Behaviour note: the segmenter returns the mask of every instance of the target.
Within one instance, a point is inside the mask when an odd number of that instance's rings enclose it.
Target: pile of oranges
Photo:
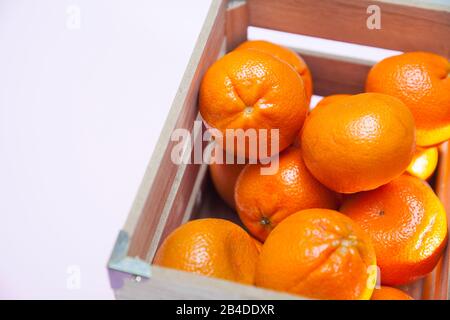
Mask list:
[[[318,299],[411,299],[407,294],[395,288],[423,277],[435,268],[447,243],[447,222],[445,209],[426,180],[432,176],[438,161],[438,145],[450,138],[450,65],[448,60],[432,53],[413,52],[387,58],[376,64],[369,72],[364,93],[352,95],[342,94],[326,97],[310,112],[309,107],[313,86],[311,74],[303,59],[292,50],[264,41],[247,41],[212,65],[203,78],[199,95],[200,112],[206,124],[223,132],[228,129],[279,129],[279,155],[272,150],[268,156],[279,156],[278,170],[274,174],[262,175],[260,169],[269,164],[211,164],[210,171],[216,190],[230,207],[236,210],[245,229],[227,220],[210,218],[191,221],[179,227],[166,238],[158,250],[154,264]],[[223,152],[236,153],[240,150],[225,148]],[[377,278],[383,286],[374,289]],[[246,153],[233,155],[249,157]]]

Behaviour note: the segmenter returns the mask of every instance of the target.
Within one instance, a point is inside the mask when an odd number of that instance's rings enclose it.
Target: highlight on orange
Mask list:
[[[241,128],[245,133],[249,130],[256,134],[257,146],[261,146],[259,139],[261,133],[266,132],[267,140],[272,141],[273,130],[278,130],[278,148],[274,151],[270,144],[266,145],[267,156],[272,156],[291,145],[301,128],[308,110],[308,106],[302,79],[291,66],[272,55],[255,50],[235,50],[215,62],[207,71],[201,83],[199,95],[199,106],[201,115],[208,126],[218,129],[226,140],[227,129],[232,129],[236,134]],[[221,144],[226,146],[226,150],[239,156],[250,156],[249,146],[245,145],[245,150],[236,149],[236,144],[231,148],[229,141]]]
[[[382,284],[392,286],[407,284],[420,278],[431,272],[438,262],[447,242],[447,222],[445,210],[441,202],[427,183],[420,179],[409,175],[402,175],[389,183],[374,190],[346,196],[340,210],[355,222],[370,235],[375,248]]]
[[[249,236],[241,227],[229,221],[222,219],[209,218],[190,221],[174,230],[163,242],[155,255],[154,264],[166,267],[229,280],[247,284],[253,284],[254,280],[256,265],[259,254],[259,250],[254,239]]]
[[[407,168],[413,156],[415,149],[415,129],[413,117],[409,109],[397,98],[383,94],[375,93],[364,93],[336,100],[325,107],[314,109],[308,116],[304,124],[301,134],[301,146],[303,158],[306,166],[315,178],[330,189],[340,193],[352,193],[374,189],[388,182],[402,174]]]
[[[438,153],[438,148],[436,147],[425,148],[417,147],[416,151],[410,164],[407,169],[408,173],[421,179],[426,180],[433,174],[437,166],[439,154]]]
[[[417,145],[422,146],[433,146],[450,138],[450,63],[446,58],[429,52],[409,52],[387,58],[374,65],[368,75],[366,82],[366,92],[376,92],[388,94],[396,97],[403,101],[413,114],[417,130]]]
[[[256,285],[275,290],[284,291],[306,297],[318,299],[370,299],[376,279],[376,256],[370,238],[356,223],[346,216],[334,210],[322,209],[308,209],[294,214],[283,220],[269,235],[262,248],[256,272]]]

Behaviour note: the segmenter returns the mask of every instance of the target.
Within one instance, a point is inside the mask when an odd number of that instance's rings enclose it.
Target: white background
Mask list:
[[[112,0],[0,0],[0,294],[0,298],[113,298],[106,272],[106,264],[117,234],[123,224],[166,117],[209,7],[210,0],[180,1]],[[81,270],[81,288],[72,290],[66,288],[71,265]],[[80,10],[80,29],[74,28],[73,5]]]

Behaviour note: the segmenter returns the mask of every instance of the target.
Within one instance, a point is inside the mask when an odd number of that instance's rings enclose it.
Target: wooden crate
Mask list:
[[[197,100],[199,85],[205,71],[217,58],[246,40],[248,27],[253,26],[371,46],[403,51],[424,50],[450,57],[450,12],[444,8],[431,7],[427,5],[408,6],[401,1],[327,0],[323,1],[305,0],[258,0],[236,1],[215,0],[212,4],[184,76],[124,227],[120,232],[108,265],[112,287],[117,298],[124,299],[299,299],[300,297],[156,266],[151,264],[158,245],[175,228],[190,219],[209,216],[222,217],[236,221],[236,214],[226,207],[216,194],[210,183],[206,164],[175,165],[171,160],[170,155],[175,142],[170,139],[172,132],[178,128],[193,130],[194,121],[199,118]],[[363,84],[371,63],[315,52],[300,52],[310,67],[313,75],[315,94],[324,96],[335,93],[355,93],[363,91]],[[423,279],[405,287],[412,296],[419,299],[447,299],[449,295],[449,247],[432,273]],[[434,188],[450,214],[450,162],[447,142],[441,146],[439,164]],[[367,7],[373,4],[379,5],[382,15],[382,29],[369,30],[366,25]]]

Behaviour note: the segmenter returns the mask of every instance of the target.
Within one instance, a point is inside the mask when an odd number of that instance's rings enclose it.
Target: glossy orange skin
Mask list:
[[[235,162],[234,164],[225,164],[225,157],[223,157],[221,163],[212,162],[209,167],[211,178],[214,186],[216,190],[220,196],[227,204],[227,205],[235,210],[234,190],[237,179],[240,173],[246,165],[244,164],[239,164]]]
[[[411,52],[387,58],[373,66],[368,75],[366,83],[366,91],[390,94],[400,99],[409,107],[413,114],[417,129],[417,145],[422,146],[429,146],[437,144],[450,138],[450,65],[447,59],[438,55],[426,52]]]
[[[261,164],[248,164],[241,173],[236,184],[235,193],[236,207],[240,218],[251,234],[259,240],[264,241],[272,230],[285,218],[298,211],[310,208],[325,208],[336,209],[338,205],[338,196],[318,182],[308,171],[303,162],[299,148],[291,147],[280,154],[278,171],[272,175],[260,175]]]
[[[402,174],[408,166],[413,156],[415,149],[415,131],[413,117],[408,108],[398,99],[387,95],[374,93],[363,93],[335,101],[324,108],[319,108],[312,111],[305,122],[301,136],[301,146],[304,160],[307,167],[317,180],[332,190],[342,193],[352,193],[374,189],[388,182]]]
[[[334,102],[351,96],[350,94],[336,94],[334,95],[327,96],[320,100],[319,102],[315,107],[313,110],[319,108],[325,107]]]
[[[437,147],[426,148],[422,148],[418,147],[410,164],[407,169],[407,173],[411,175],[415,176],[424,180],[428,179],[434,172],[437,166],[438,162],[438,156],[439,156]]]
[[[340,211],[348,216],[361,226],[371,237],[377,256],[378,265],[381,271],[381,283],[385,285],[400,285],[409,283],[431,272],[436,265],[445,247],[447,239],[447,225],[445,209],[431,188],[423,180],[407,175],[402,176],[375,190],[364,192],[346,197]]]
[[[158,250],[154,260],[154,264],[162,266],[238,282],[248,284],[253,284],[257,259],[259,255],[255,242],[242,228],[235,224],[226,220],[220,219],[209,218],[191,221],[181,226],[172,232],[164,241]]]
[[[287,148],[294,140],[303,124],[308,108],[303,83],[300,76],[286,63],[268,54],[254,50],[237,50],[226,55],[214,63],[205,74],[200,87],[199,101],[200,113],[207,125],[216,128],[225,136],[227,129],[256,129],[259,137],[260,129],[267,129],[270,138],[270,129],[279,129],[279,151]],[[245,151],[226,147],[228,151],[243,156],[249,157],[248,147]],[[277,154],[277,150],[273,150],[268,145],[269,155]]]
[[[251,41],[246,41],[239,46],[234,50],[238,50],[247,49],[256,50],[272,55],[281,60],[284,61],[293,67],[301,77],[303,81],[305,89],[307,100],[308,105],[309,105],[313,91],[313,85],[312,76],[310,71],[307,65],[303,59],[294,51],[288,48],[281,46],[275,44],[267,41],[261,40],[253,40]]]
[[[414,300],[413,298],[404,292],[398,289],[391,287],[385,286],[381,286],[381,288],[375,288],[372,295],[371,300]]]
[[[369,282],[370,271],[375,271],[376,260],[375,251],[367,234],[352,220],[336,211],[324,209],[308,209],[294,214],[282,221],[269,236],[263,246],[257,266],[256,277],[256,285],[276,290],[284,291],[316,299],[369,299],[373,289]]]

